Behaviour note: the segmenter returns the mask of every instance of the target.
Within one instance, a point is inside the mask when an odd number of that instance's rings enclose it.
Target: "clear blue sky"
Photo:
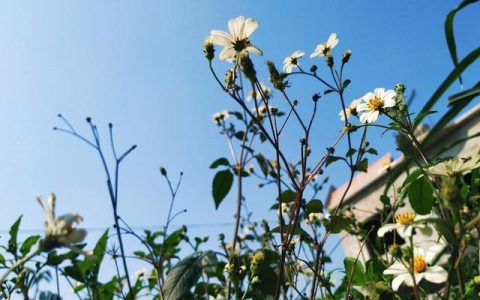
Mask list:
[[[62,112],[82,133],[89,133],[84,117],[91,116],[97,123],[104,139],[109,121],[114,124],[118,149],[127,149],[132,143],[139,146],[122,165],[119,209],[121,216],[134,226],[161,225],[165,221],[169,199],[166,186],[159,174],[158,167],[164,165],[171,175],[184,170],[184,182],[179,193],[176,209],[188,209],[187,213],[178,217],[174,224],[206,224],[232,222],[234,198],[227,198],[217,212],[214,208],[210,187],[214,173],[207,168],[214,159],[227,155],[227,146],[210,118],[215,111],[236,108],[221,92],[210,75],[202,51],[202,43],[212,29],[227,30],[227,20],[242,15],[260,20],[260,26],[251,39],[266,55],[254,58],[258,68],[263,70],[266,59],[272,59],[280,66],[283,58],[296,50],[303,50],[308,54],[333,31],[338,34],[341,44],[333,51],[338,58],[346,48],[354,53],[345,74],[353,81],[347,94],[348,99],[356,98],[379,86],[391,87],[398,82],[404,82],[409,89],[415,88],[418,95],[412,111],[418,110],[452,68],[443,33],[444,16],[459,2],[455,1],[288,1],[175,1],[50,1],[34,2],[26,1],[4,2],[0,4],[0,117],[0,199],[2,207],[1,229],[7,229],[20,214],[24,214],[23,228],[41,229],[44,216],[34,197],[36,193],[49,194],[52,190],[58,195],[58,212],[77,212],[84,216],[84,227],[108,227],[112,222],[104,175],[96,155],[90,148],[69,136],[53,132],[51,127],[61,125],[56,115]],[[474,5],[457,16],[455,26],[460,58],[480,44],[480,5]],[[342,124],[338,119],[339,104],[326,96],[323,100],[315,134],[319,152],[332,141]],[[255,219],[275,217],[267,211],[274,198],[271,194],[257,191],[255,180],[249,180],[246,189],[247,203]],[[231,227],[192,227],[191,235],[210,235],[214,241],[219,231],[231,232]],[[390,135],[381,140],[378,132],[369,135],[371,142],[382,152],[394,149]],[[319,88],[296,79],[300,102],[308,103],[310,95]],[[465,86],[470,87],[480,76],[478,61],[465,76]],[[334,184],[341,185],[346,176],[340,171],[329,170]],[[305,67],[315,61],[321,67],[324,61],[305,58],[302,62]],[[446,97],[440,101],[439,110],[446,109]],[[222,75],[227,63],[216,63]],[[291,135],[292,147],[297,145],[298,137]],[[458,92],[460,88],[457,83],[450,92]],[[99,232],[91,232],[90,236],[95,239]]]

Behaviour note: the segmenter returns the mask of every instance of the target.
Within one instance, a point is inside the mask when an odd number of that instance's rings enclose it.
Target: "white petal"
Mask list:
[[[364,124],[367,123],[367,119],[369,115],[369,113],[367,112],[365,112],[361,114],[360,117],[360,122]]]
[[[367,93],[362,97],[363,101],[367,102],[371,99],[375,97],[375,95],[373,93],[369,92]]]
[[[382,99],[385,92],[385,89],[383,88],[376,88],[374,91],[374,95],[380,99]]]
[[[358,104],[356,108],[357,112],[359,112],[359,113],[364,111],[368,111],[369,110],[368,107],[367,103],[361,103],[359,104]]]
[[[223,31],[219,30],[212,30],[210,33],[210,35],[209,40],[214,44],[222,46],[232,46],[232,45],[234,41],[231,35]]]
[[[236,52],[232,45],[231,47],[226,47],[221,51],[219,55],[219,59],[223,61],[224,60],[233,60],[236,54]]]
[[[59,242],[66,245],[77,244],[82,242],[85,238],[87,234],[87,231],[84,229],[76,229],[66,236],[63,236],[59,237]]]
[[[388,275],[398,275],[406,273],[408,274],[408,270],[406,268],[403,264],[403,263],[396,261],[398,262],[396,262],[385,270],[384,270],[383,274]]]
[[[332,49],[338,44],[339,40],[337,37],[336,33],[332,33],[329,37],[326,44],[327,44],[327,46],[331,49]]]
[[[369,124],[373,123],[377,120],[379,115],[379,111],[373,111],[368,113],[369,115],[367,116],[367,120],[366,120]]]
[[[396,94],[393,90],[389,90],[384,94],[383,101],[383,107],[392,107],[396,106],[396,99],[395,101]]]
[[[407,239],[412,236],[414,227],[410,225],[405,225],[401,227],[403,228],[397,230],[398,234],[404,239]]]
[[[248,46],[247,46],[245,50],[249,52],[251,52],[261,56],[262,54],[263,56],[263,52],[255,46],[254,45],[250,45]]]
[[[245,21],[244,28],[244,35],[245,37],[249,37],[258,27],[259,25],[258,21],[255,20],[251,18],[249,18]]]
[[[245,20],[246,19],[242,16],[237,17],[237,18],[229,20],[228,25],[229,30],[234,39],[239,38],[243,38],[243,31]]]
[[[74,223],[80,223],[83,219],[80,215],[76,214],[65,214],[59,217],[58,216],[58,221],[64,221],[71,226]]]
[[[432,246],[427,250],[425,257],[425,261],[428,263],[431,263],[436,257],[442,251],[445,245],[437,244]]]
[[[436,283],[441,283],[447,281],[448,276],[448,272],[446,270],[439,266],[434,266],[427,268],[424,272],[425,279],[431,282]]]
[[[383,237],[384,236],[386,232],[392,231],[398,228],[398,225],[394,223],[390,223],[383,226],[378,230],[377,234],[379,237]]]
[[[410,274],[406,273],[399,275],[393,279],[392,284],[392,289],[395,291],[397,291],[402,283],[406,281],[410,276],[411,278]]]

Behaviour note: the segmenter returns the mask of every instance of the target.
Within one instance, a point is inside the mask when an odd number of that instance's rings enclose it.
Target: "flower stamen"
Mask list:
[[[395,219],[396,223],[404,225],[407,225],[412,224],[415,218],[415,213],[411,212],[407,212],[409,213],[398,213],[395,215]]]
[[[375,111],[380,110],[383,106],[383,102],[380,98],[376,97],[374,97],[368,101],[367,105],[370,110]]]
[[[427,264],[423,255],[415,255],[413,265],[415,273],[421,273],[426,269],[427,265]]]

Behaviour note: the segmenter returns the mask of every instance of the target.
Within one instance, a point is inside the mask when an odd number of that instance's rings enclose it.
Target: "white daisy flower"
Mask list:
[[[336,33],[331,33],[327,41],[318,45],[317,46],[315,50],[310,56],[312,58],[317,56],[321,57],[326,55],[328,53],[338,44],[339,40],[337,37]]]
[[[437,164],[429,168],[428,171],[431,175],[444,176],[455,176],[460,174],[464,174],[468,173],[472,170],[480,167],[480,155],[471,158],[467,160],[463,158],[455,157]]]
[[[358,105],[362,103],[362,98],[361,98],[353,100],[346,108],[345,106],[345,113],[343,109],[340,110],[339,115],[341,120],[344,121],[345,121],[345,114],[348,120],[352,115],[354,116],[358,116],[358,114],[357,109]]]
[[[283,71],[286,73],[291,73],[293,69],[299,66],[298,61],[298,59],[304,56],[305,54],[304,52],[300,51],[295,51],[294,53],[284,59],[283,64]]]
[[[381,112],[384,108],[388,108],[396,106],[396,95],[395,91],[391,90],[387,90],[386,92],[384,88],[376,88],[373,93],[369,92],[362,97],[363,102],[357,106],[357,111],[360,115],[360,123],[374,123],[377,119]]]
[[[229,112],[225,110],[226,111],[221,111],[214,114],[212,118],[215,123],[219,123],[221,121],[228,119],[230,115],[229,116]]]
[[[432,266],[431,263],[442,250],[444,246],[434,245],[426,251],[424,249],[415,247],[413,252],[414,256],[413,261],[413,275],[417,284],[423,279],[435,283],[442,283],[446,281],[448,277],[448,272],[443,268],[439,266]],[[382,273],[386,275],[394,275],[395,277],[392,282],[392,289],[396,292],[403,282],[408,286],[413,287],[414,285],[412,273],[409,269],[409,262],[403,261],[397,261]]]
[[[267,100],[271,98],[273,93],[272,89],[262,83],[260,83],[263,95],[265,96]],[[254,91],[252,90],[250,90],[247,95],[247,101],[252,101],[250,100],[254,99]],[[255,100],[259,101],[263,99],[262,96],[262,94],[260,92],[256,91],[255,96]]]
[[[85,239],[88,232],[84,229],[75,228],[74,223],[80,223],[83,219],[79,214],[66,214],[56,217],[55,212],[55,207],[56,197],[54,193],[51,193],[47,203],[40,194],[35,197],[46,213],[46,220],[44,224],[46,231],[46,235],[44,243],[45,250],[48,251],[58,247],[63,246],[85,255],[90,255],[90,254],[72,245],[80,243]]]
[[[394,215],[395,223],[390,223],[383,226],[378,230],[377,235],[382,238],[386,233],[391,231],[396,230],[399,235],[404,239],[411,237],[413,233],[413,229],[416,228],[420,230],[423,235],[430,236],[433,232],[432,228],[427,224],[414,222],[422,220],[432,217],[431,215],[417,215],[413,212],[407,212],[405,213],[398,213]]]
[[[261,105],[263,106],[259,106],[258,109],[259,117],[262,118],[266,116],[267,114],[267,109],[265,105]],[[278,108],[272,105],[268,105],[270,113],[274,115],[278,112]],[[257,113],[257,109],[255,107],[251,110],[255,113]]]
[[[243,52],[246,53],[252,52],[262,56],[262,51],[252,44],[250,42],[250,36],[257,28],[259,24],[257,21],[251,18],[246,19],[242,16],[237,17],[237,18],[229,20],[228,25],[230,33],[219,30],[212,30],[208,39],[214,44],[224,47],[219,56],[220,60],[233,61],[238,54]]]

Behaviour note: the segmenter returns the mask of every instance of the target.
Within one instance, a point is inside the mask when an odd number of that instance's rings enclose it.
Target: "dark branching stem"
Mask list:
[[[125,276],[129,290],[129,295],[132,295],[132,286],[130,281],[123,241],[119,222],[120,218],[118,214],[118,191],[119,169],[121,162],[138,146],[134,145],[118,157],[115,148],[113,138],[113,125],[109,123],[110,142],[115,160],[114,178],[112,179],[111,172],[106,161],[104,153],[101,144],[98,130],[95,124],[93,123],[91,118],[87,118],[86,120],[90,127],[94,139],[94,143],[78,133],[70,123],[60,114],[57,116],[64,122],[68,129],[54,127],[54,130],[69,134],[79,139],[95,149],[98,153],[107,178],[107,185],[112,206],[114,221],[114,227],[116,231],[118,239]]]

